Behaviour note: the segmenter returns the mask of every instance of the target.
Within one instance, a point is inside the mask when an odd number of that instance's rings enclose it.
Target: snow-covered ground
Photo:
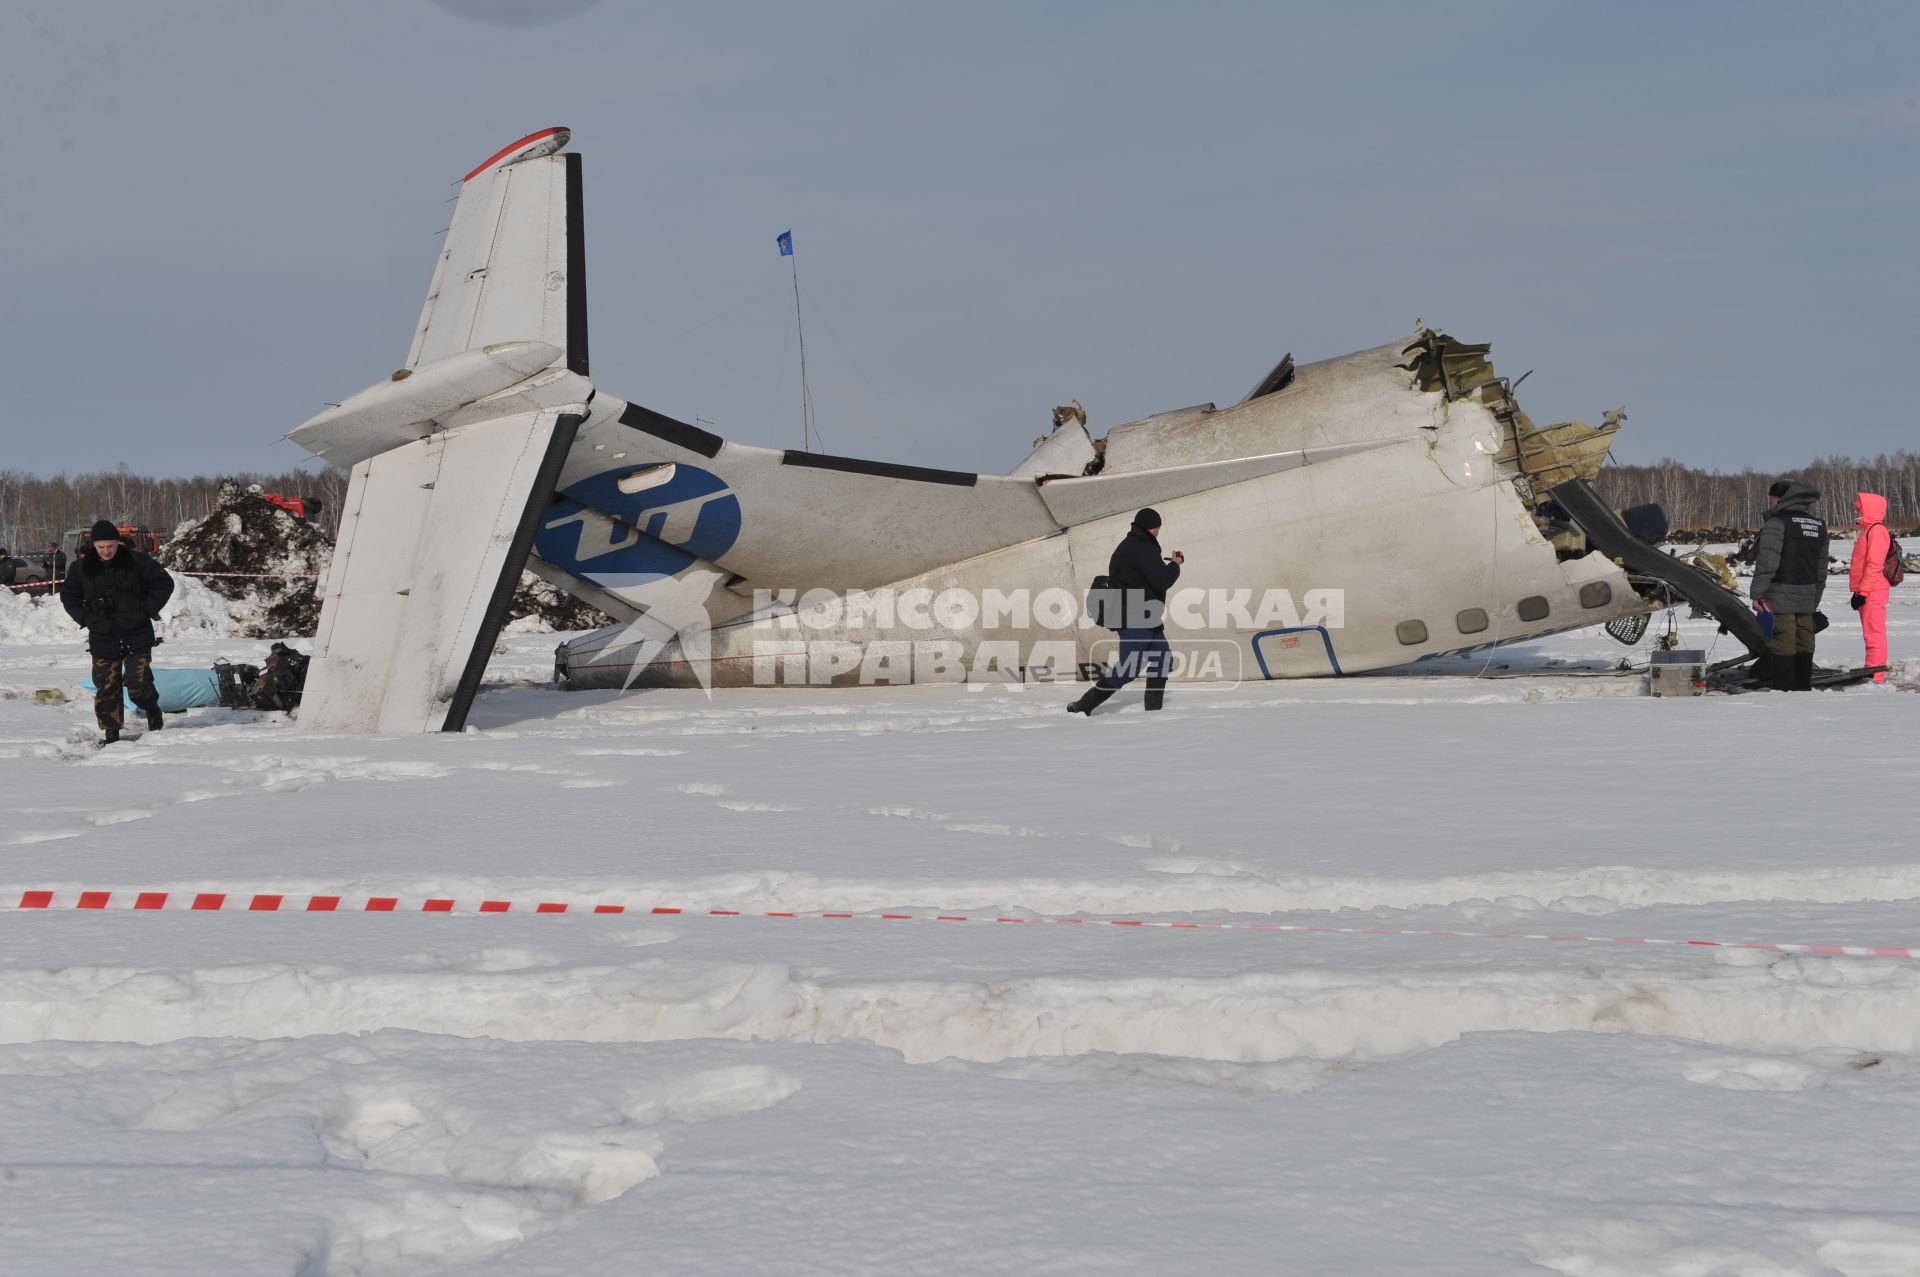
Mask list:
[[[1920,1271],[1919,1154],[1905,1134],[1920,1112],[1920,962],[1681,947],[1208,930],[628,915],[212,913],[0,910],[0,1273],[215,1274],[1240,1271],[1310,1274],[1913,1274]],[[1174,691],[1150,719],[1131,690],[1090,722],[1062,712],[1069,689],[563,693],[545,687],[554,637],[513,635],[463,736],[318,737],[275,715],[197,710],[138,742],[95,753],[75,632],[8,599],[0,613],[0,900],[25,888],[377,894],[778,910],[1233,920],[1382,928],[1920,946],[1920,851],[1903,785],[1920,763],[1919,696],[1889,688],[1661,701],[1607,670],[1627,652],[1594,631],[1459,662],[1450,672]],[[160,664],[260,659],[265,643],[219,638],[218,607],[187,593]],[[1920,674],[1920,591],[1897,591],[1890,631],[1903,682]],[[1823,653],[1857,664],[1858,628],[1840,595]]]

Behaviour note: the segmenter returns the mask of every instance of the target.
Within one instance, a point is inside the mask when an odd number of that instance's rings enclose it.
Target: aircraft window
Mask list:
[[[1529,596],[1519,600],[1517,607],[1518,616],[1523,621],[1536,621],[1546,618],[1551,610],[1548,601],[1544,596]]]
[[[1579,593],[1579,600],[1583,607],[1591,609],[1605,606],[1612,601],[1612,592],[1610,584],[1604,581],[1597,581],[1583,585]]]
[[[1490,625],[1488,613],[1482,608],[1469,608],[1459,612],[1456,617],[1456,626],[1461,634],[1471,634],[1485,631]]]
[[[1428,637],[1428,629],[1422,620],[1407,620],[1396,625],[1396,635],[1401,645],[1413,645],[1424,643]]]

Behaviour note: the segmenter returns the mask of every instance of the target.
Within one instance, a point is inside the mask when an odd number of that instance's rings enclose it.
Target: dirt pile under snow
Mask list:
[[[242,606],[234,608],[241,635],[249,637],[308,636],[316,630],[319,614],[317,582],[327,569],[333,547],[318,528],[263,498],[257,490],[227,479],[221,485],[215,507],[205,518],[180,524],[158,556],[161,564],[180,574],[197,577],[215,592]]]
[[[530,573],[523,573],[509,609],[509,622],[517,632],[559,631],[576,631],[600,628],[614,623],[612,618]]]
[[[158,558],[175,573],[197,578],[232,602],[239,634],[251,638],[309,637],[316,632],[320,613],[320,586],[330,563],[333,547],[319,528],[262,498],[258,491],[229,480],[222,483],[217,504],[207,517],[181,524]],[[508,620],[528,620],[516,629],[585,630],[611,624],[611,618],[529,574],[524,574],[510,607]]]

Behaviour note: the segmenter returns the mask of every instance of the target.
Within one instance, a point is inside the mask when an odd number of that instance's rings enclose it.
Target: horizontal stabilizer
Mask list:
[[[552,410],[495,419],[438,433],[360,462],[354,467],[299,718],[306,727],[341,732],[460,730],[464,720],[581,418]]]

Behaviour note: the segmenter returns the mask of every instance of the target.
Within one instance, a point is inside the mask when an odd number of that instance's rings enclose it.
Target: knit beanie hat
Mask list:
[[[1131,526],[1136,529],[1149,530],[1156,529],[1162,526],[1161,517],[1157,511],[1150,507],[1141,509],[1135,516]]]
[[[104,541],[119,541],[123,538],[120,531],[110,520],[100,519],[95,522],[90,531],[91,540],[96,543]]]

